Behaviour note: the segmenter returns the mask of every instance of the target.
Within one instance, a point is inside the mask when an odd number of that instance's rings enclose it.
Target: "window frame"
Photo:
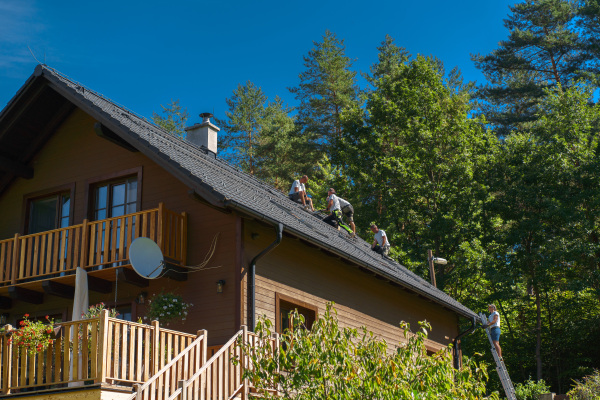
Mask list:
[[[318,307],[312,304],[297,299],[278,292],[275,292],[275,331],[279,333],[283,333],[281,318],[281,303],[283,302],[291,304],[298,308],[302,308],[314,313],[314,320],[311,322],[314,323],[318,318]],[[308,329],[311,329],[312,323],[310,328],[309,326]]]
[[[68,191],[70,196],[69,217],[68,227],[69,226],[73,225],[74,218],[75,194],[75,190],[76,184],[73,182],[68,184],[57,186],[42,190],[25,194],[23,197],[22,213],[21,235],[26,235],[30,234],[29,230],[30,214],[30,209],[32,201],[38,200],[46,197],[57,196]]]
[[[85,214],[86,218],[90,221],[94,220],[94,209],[95,211],[94,203],[95,201],[94,190],[96,186],[101,183],[111,184],[135,176],[137,181],[136,208],[137,212],[142,211],[142,186],[143,170],[142,166],[137,167],[112,173],[106,174],[88,179],[85,182],[85,197],[86,195],[85,204],[86,205]]]

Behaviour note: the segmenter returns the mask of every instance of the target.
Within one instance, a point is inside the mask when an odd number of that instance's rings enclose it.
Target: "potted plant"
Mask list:
[[[45,318],[47,322],[39,321],[31,321],[29,318],[29,314],[25,314],[22,321],[19,323],[20,327],[9,332],[11,336],[8,340],[9,343],[13,343],[16,347],[26,349],[27,353],[31,355],[41,352],[47,349],[50,344],[54,342],[55,333],[54,330],[54,320],[46,316]]]
[[[181,296],[170,293],[155,294],[148,302],[148,308],[144,319],[152,321],[153,320],[157,320],[166,326],[171,322],[180,320],[185,321],[188,313],[188,309],[193,306],[193,304],[184,302]]]

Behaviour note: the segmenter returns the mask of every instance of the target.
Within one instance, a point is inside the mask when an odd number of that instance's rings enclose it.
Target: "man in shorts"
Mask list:
[[[490,334],[492,341],[500,360],[503,360],[502,356],[502,352],[501,348],[499,344],[499,340],[501,332],[500,327],[500,317],[494,304],[488,304],[488,310],[490,314],[488,318],[488,324],[483,327],[486,328],[491,327]]]
[[[330,187],[328,191],[327,204],[327,211],[330,211],[330,215],[324,218],[323,221],[337,228],[338,226],[344,228],[352,238],[355,235],[352,229],[343,223],[340,199],[335,195],[335,189]]]
[[[299,180],[294,181],[289,192],[289,199],[295,202],[300,203],[307,209],[307,202],[310,207],[311,211],[314,211],[314,209],[311,198],[307,196],[306,192],[305,185],[308,181],[307,175],[303,175]]]
[[[356,236],[356,227],[353,220],[354,210],[352,205],[346,200],[338,196],[337,198],[339,202],[341,209],[342,214],[345,216],[353,232],[353,236]]]

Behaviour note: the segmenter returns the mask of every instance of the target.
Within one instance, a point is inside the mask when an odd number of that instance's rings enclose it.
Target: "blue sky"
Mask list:
[[[225,100],[236,86],[249,80],[260,86],[271,99],[277,94],[293,107],[295,100],[286,88],[298,84],[298,75],[303,69],[303,57],[328,28],[345,41],[347,55],[354,59],[355,71],[367,71],[376,60],[377,47],[387,34],[395,38],[397,44],[405,47],[413,54],[435,55],[444,62],[447,70],[457,65],[466,79],[481,83],[485,80],[470,60],[470,53],[490,53],[508,34],[502,23],[514,1],[492,0],[370,1],[208,1],[60,1],[0,0],[0,109],[4,107],[33,71],[36,64],[28,45],[39,60],[143,116],[149,117],[172,99],[178,99],[191,115],[190,124],[199,121],[198,113],[213,110],[222,118],[226,109]]]

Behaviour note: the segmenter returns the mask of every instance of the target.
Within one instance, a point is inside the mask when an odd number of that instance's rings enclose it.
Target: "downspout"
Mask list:
[[[278,223],[277,230],[277,236],[274,242],[273,242],[261,252],[252,259],[249,266],[249,270],[247,288],[250,298],[248,303],[249,309],[249,319],[248,323],[250,331],[254,331],[255,327],[255,320],[256,308],[255,299],[256,295],[255,288],[255,276],[256,264],[258,260],[267,254],[272,250],[279,245],[282,239],[283,229],[284,228],[282,223]]]
[[[472,317],[471,323],[471,327],[464,331],[460,333],[454,338],[453,343],[453,348],[454,352],[453,356],[454,360],[454,368],[459,370],[460,366],[460,361],[459,357],[460,349],[459,340],[464,336],[473,332],[476,328],[476,317]]]

